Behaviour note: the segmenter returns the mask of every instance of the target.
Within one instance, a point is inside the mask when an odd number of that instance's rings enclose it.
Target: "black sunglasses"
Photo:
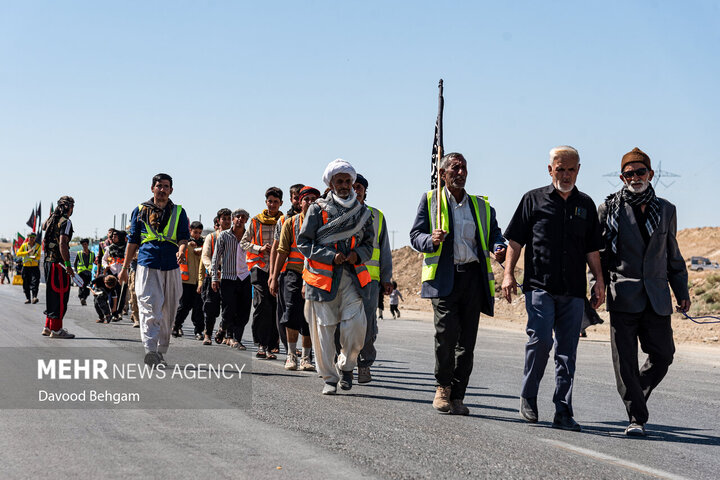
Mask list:
[[[635,175],[639,176],[637,177],[642,177],[646,175],[649,169],[645,168],[639,168],[639,169],[622,172],[622,176],[627,179],[630,179]]]

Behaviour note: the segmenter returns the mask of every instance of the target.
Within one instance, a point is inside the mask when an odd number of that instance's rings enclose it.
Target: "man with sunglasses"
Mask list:
[[[676,240],[676,208],[669,201],[657,197],[650,183],[654,175],[649,156],[639,149],[635,148],[622,157],[620,179],[624,182],[621,190],[609,196],[599,208],[599,217],[603,232],[604,247],[600,250],[604,277],[607,288],[607,308],[610,313],[612,355],[618,391],[625,404],[630,422],[624,433],[629,436],[644,436],[648,418],[647,399],[666,374],[675,352],[671,325],[672,303],[668,282],[678,302],[678,311],[686,312],[690,306],[687,269]],[[648,357],[642,368],[638,369],[638,341]]]

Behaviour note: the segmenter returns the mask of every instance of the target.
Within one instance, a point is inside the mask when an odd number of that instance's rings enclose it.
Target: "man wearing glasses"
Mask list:
[[[599,208],[599,218],[603,231],[604,246],[600,252],[607,293],[607,307],[610,314],[612,355],[618,391],[625,404],[630,422],[624,433],[630,436],[645,436],[644,426],[648,419],[647,399],[666,374],[673,359],[674,347],[671,324],[672,303],[668,282],[678,302],[678,311],[686,312],[690,306],[687,269],[676,240],[676,208],[669,201],[657,197],[650,183],[654,175],[649,156],[639,149],[635,148],[622,157],[620,178],[624,184],[621,190],[609,196]],[[642,368],[638,369],[638,341],[648,357]]]

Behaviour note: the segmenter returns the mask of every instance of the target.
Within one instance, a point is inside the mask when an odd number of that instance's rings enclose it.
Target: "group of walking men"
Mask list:
[[[548,170],[552,183],[524,194],[503,236],[486,197],[470,195],[464,190],[469,166],[460,153],[451,153],[442,158],[439,172],[444,184],[439,197],[436,189],[422,196],[410,237],[414,248],[424,253],[421,297],[431,298],[434,311],[437,388],[433,405],[438,411],[467,416],[469,409],[462,403],[471,371],[480,312],[493,316],[495,284],[490,261],[491,253],[501,264],[507,257],[501,294],[510,302],[517,289],[515,270],[521,251],[525,247],[523,289],[528,317],[524,372],[521,390],[520,414],[530,423],[538,422],[537,394],[551,348],[555,346],[555,411],[552,427],[580,432],[581,426],[573,419],[572,396],[576,357],[587,290],[586,264],[591,271],[591,307],[597,309],[606,299],[610,314],[612,355],[618,390],[625,404],[629,419],[625,435],[644,436],[648,418],[647,399],[666,374],[674,353],[671,323],[672,303],[670,287],[678,303],[677,310],[685,313],[690,307],[686,268],[676,241],[676,207],[655,195],[651,182],[654,174],[649,156],[636,147],[621,158],[622,189],[606,198],[597,211],[593,200],[575,187],[580,167],[579,153],[572,147],[562,146],[551,149]],[[648,357],[642,368],[638,368],[637,340]]]
[[[675,354],[670,319],[672,308],[669,285],[678,301],[677,311],[687,312],[690,305],[685,264],[677,246],[675,206],[656,196],[650,182],[654,174],[649,156],[637,148],[621,157],[622,190],[611,195],[596,209],[594,202],[574,186],[580,169],[579,152],[570,146],[552,148],[548,166],[551,184],[525,193],[503,235],[487,198],[466,193],[468,162],[460,152],[445,155],[438,166],[442,188],[423,193],[409,237],[414,248],[423,253],[421,297],[431,299],[434,312],[436,390],[433,408],[456,415],[470,414],[463,402],[472,367],[480,313],[493,316],[496,287],[490,259],[506,264],[501,290],[508,303],[517,292],[515,270],[521,251],[525,247],[523,290],[528,317],[525,363],[519,412],[527,422],[538,422],[537,393],[551,349],[555,347],[556,378],[553,427],[577,431],[582,427],[573,419],[572,395],[576,356],[587,292],[586,264],[591,270],[591,307],[596,309],[607,300],[610,313],[612,354],[618,389],[628,411],[627,435],[645,435],[648,397],[664,376]],[[259,358],[275,359],[281,342],[287,351],[285,369],[312,370],[312,347],[325,395],[352,388],[356,365],[359,384],[371,381],[370,367],[375,360],[376,312],[379,291],[392,292],[392,264],[384,213],[365,204],[369,182],[348,162],[337,158],[324,171],[325,194],[310,186],[296,185],[291,188],[292,209],[285,215],[280,212],[283,192],[274,186],[266,190],[266,210],[251,218],[246,210],[220,209],[214,222],[215,232],[202,239],[202,225],[189,224],[185,210],[171,201],[172,177],[161,173],[152,178],[152,198],[133,210],[125,256],[117,274],[120,283],[125,283],[135,257],[135,287],[146,364],[164,364],[171,334],[182,335],[182,322],[191,309],[196,338],[210,346],[217,316],[222,318],[214,340],[243,350],[242,337],[253,305],[252,335]],[[44,336],[72,338],[62,327],[71,267],[66,246],[71,235],[72,198],[62,197],[46,238],[55,239],[45,270],[54,288],[48,288],[48,314]],[[649,357],[638,369],[637,341]],[[57,301],[57,292],[64,292],[64,301]]]

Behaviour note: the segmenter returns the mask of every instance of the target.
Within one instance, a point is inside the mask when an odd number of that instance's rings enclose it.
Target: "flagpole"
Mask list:
[[[442,192],[441,189],[440,162],[442,155],[442,147],[438,145],[438,151],[436,160],[437,168],[437,201],[438,199],[437,208],[437,222],[436,224],[437,228],[441,228],[441,197]]]

